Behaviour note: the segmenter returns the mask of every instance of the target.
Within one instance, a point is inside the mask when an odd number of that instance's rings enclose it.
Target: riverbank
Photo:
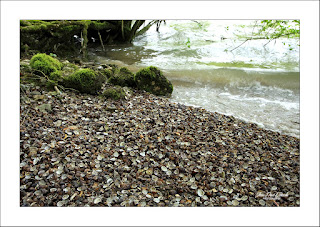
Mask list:
[[[170,100],[139,91],[128,93],[126,99],[116,101],[91,95],[85,95],[67,91],[61,94],[41,90],[37,87],[32,86],[25,91],[20,103],[20,206],[300,206],[300,166],[299,139],[260,128],[254,124],[246,123],[233,117],[207,111],[203,109],[170,102]]]

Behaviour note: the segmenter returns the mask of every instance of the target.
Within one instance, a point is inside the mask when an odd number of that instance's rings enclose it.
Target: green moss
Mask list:
[[[108,64],[105,66],[111,67],[111,69],[110,69],[113,75],[116,71],[120,70],[119,69],[118,65],[114,64]]]
[[[56,59],[52,57],[42,53],[41,54],[37,54],[32,57],[30,61],[30,65],[33,69],[38,70],[49,76],[50,74],[59,70],[61,70],[62,66],[62,64]]]
[[[51,73],[50,72],[49,79],[56,81],[60,81],[62,78],[62,72],[60,70],[58,71],[59,70],[55,71]]]
[[[104,73],[107,78],[110,78],[113,74],[113,73],[110,69],[106,69],[105,68]]]
[[[50,80],[46,82],[46,86],[47,88],[52,90],[54,87],[55,86],[59,85],[58,84],[58,82],[53,80]]]
[[[99,90],[100,90],[102,85],[105,81],[106,79],[104,75],[95,73],[92,69],[80,69],[74,73],[69,76],[65,77],[63,83],[65,87],[68,87],[73,88],[83,93],[93,94],[97,94]]]
[[[173,87],[171,82],[165,77],[159,69],[153,66],[149,66],[151,67],[144,68],[138,71],[134,77],[134,79],[136,83],[138,88],[146,91],[156,95],[169,96],[171,95],[173,91]]]
[[[108,22],[104,21],[105,22],[102,22],[98,20],[99,21],[91,21],[90,26],[90,28],[97,30],[101,30],[110,28],[114,27],[113,25]]]
[[[118,86],[112,88],[108,88],[103,92],[102,96],[106,98],[110,98],[116,100],[122,99],[125,98],[125,92],[122,87]]]
[[[62,72],[62,76],[65,77],[66,77],[72,74],[78,70],[79,68],[80,67],[76,65],[71,63],[65,63],[64,65],[63,63]]]
[[[113,84],[115,85],[119,85],[123,87],[125,86],[130,87],[136,87],[136,84],[134,80],[134,74],[129,70],[125,67],[123,67],[118,70],[115,70],[115,71],[109,78],[108,82]]]
[[[214,62],[206,63],[198,62],[198,64],[202,64],[215,66],[220,67],[227,67],[244,68],[270,68],[270,67],[266,65],[250,63],[246,63],[242,61],[237,61],[233,62]]]

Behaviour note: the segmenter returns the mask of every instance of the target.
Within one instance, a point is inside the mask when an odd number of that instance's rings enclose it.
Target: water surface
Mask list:
[[[235,50],[229,51],[242,44],[246,36],[250,36],[257,28],[254,21],[248,20],[228,20],[194,21],[184,20],[180,21],[172,20],[161,26],[159,34],[153,27],[143,35],[136,38],[132,45],[108,46],[105,54],[98,48],[91,53],[100,63],[114,63],[124,66],[135,72],[142,67],[153,65],[159,67],[174,85],[174,90],[171,98],[173,102],[179,102],[188,105],[199,106],[211,111],[234,116],[249,122],[254,122],[262,127],[290,135],[299,137],[300,117],[299,109],[300,89],[299,54],[298,39],[281,39],[268,43],[268,40],[262,40],[248,41]]]

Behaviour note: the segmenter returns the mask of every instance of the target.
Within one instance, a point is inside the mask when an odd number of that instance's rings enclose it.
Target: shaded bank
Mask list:
[[[161,24],[162,20],[153,20],[146,24],[144,20],[65,20],[20,20],[20,51],[21,55],[33,54],[38,52],[45,53],[52,53],[57,54],[60,56],[78,56],[80,52],[82,56],[85,60],[88,56],[88,45],[97,46],[98,43],[105,52],[105,45],[124,43],[131,43],[136,36],[144,33],[153,25],[157,25]]]

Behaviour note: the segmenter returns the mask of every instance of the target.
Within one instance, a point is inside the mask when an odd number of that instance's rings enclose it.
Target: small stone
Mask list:
[[[265,206],[266,203],[265,202],[263,199],[260,199],[259,202],[260,205]]]
[[[101,202],[101,198],[97,197],[99,198],[97,198],[94,200],[94,204],[97,204]]]
[[[241,200],[244,201],[248,200],[248,196],[243,196],[242,195]]]
[[[44,104],[40,105],[36,108],[38,109],[42,112],[51,112],[52,110],[51,104]]]
[[[42,100],[46,97],[43,95],[34,95],[33,97],[36,101],[41,100]]]
[[[197,185],[194,184],[189,187],[192,189],[197,189]]]
[[[58,207],[60,207],[64,205],[64,201],[59,201],[57,204]]]
[[[104,157],[100,154],[97,156],[97,160],[101,161],[103,158]]]
[[[204,191],[202,189],[198,189],[197,192],[198,196],[202,197],[203,195],[204,197]]]
[[[153,170],[151,168],[147,170],[146,171],[147,176],[148,175],[152,175],[153,174]]]
[[[108,106],[107,105],[106,110],[110,112],[113,112],[118,109],[114,106]]]
[[[161,170],[165,172],[167,171],[167,168],[165,166],[161,166]]]
[[[234,206],[238,206],[239,205],[239,201],[237,200],[232,200],[232,205]]]
[[[160,201],[160,199],[158,198],[154,198],[153,200],[154,202],[159,203]]]
[[[69,195],[65,195],[61,198],[64,200],[68,199],[69,197]]]
[[[29,93],[32,95],[40,95],[42,94],[38,91],[33,91]]]
[[[70,201],[71,201],[76,197],[78,193],[76,192],[71,196]]]

